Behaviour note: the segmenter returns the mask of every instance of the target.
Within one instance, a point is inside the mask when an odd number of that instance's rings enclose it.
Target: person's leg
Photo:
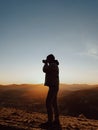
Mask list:
[[[52,106],[53,94],[52,96],[53,92],[49,87],[49,89],[46,100],[46,105],[48,117],[48,122],[52,122],[53,120],[53,113]]]
[[[54,115],[55,121],[59,121],[59,113],[58,109],[57,98],[58,90],[54,90],[53,102],[52,103],[54,111]]]

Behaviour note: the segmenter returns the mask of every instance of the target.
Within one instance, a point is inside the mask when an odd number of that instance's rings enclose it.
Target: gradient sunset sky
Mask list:
[[[79,83],[98,84],[98,0],[0,0],[0,84],[19,83],[25,83],[36,84],[44,82],[44,74],[42,71],[43,64],[41,59],[45,59],[47,55],[51,53],[55,55],[56,59],[58,59],[60,63],[59,67],[60,71],[60,83]]]

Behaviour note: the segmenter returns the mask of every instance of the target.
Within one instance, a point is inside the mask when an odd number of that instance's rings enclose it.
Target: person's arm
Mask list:
[[[46,62],[45,65],[43,67],[43,72],[47,73],[49,68],[48,64]]]

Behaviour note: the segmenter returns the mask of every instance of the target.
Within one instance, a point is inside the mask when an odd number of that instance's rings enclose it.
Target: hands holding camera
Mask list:
[[[47,60],[43,60],[41,61],[45,64],[48,64],[48,61]]]

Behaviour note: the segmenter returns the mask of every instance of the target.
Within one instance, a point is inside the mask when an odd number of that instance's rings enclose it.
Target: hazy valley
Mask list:
[[[94,85],[78,84],[74,84],[70,85],[66,84],[61,84],[58,96],[58,101],[60,116],[65,116],[66,120],[72,119],[73,120],[72,122],[76,119],[81,118],[87,120],[87,118],[92,119],[98,119],[98,85]],[[47,96],[48,87],[41,85],[43,84],[37,85],[27,84],[15,85],[17,84],[14,84],[10,85],[0,85],[0,112],[1,110],[0,117],[1,122],[4,115],[2,115],[2,111],[4,112],[5,109],[5,116],[11,111],[15,110],[17,114],[18,112],[18,110],[23,112],[33,114],[34,112],[38,114],[39,113],[46,114],[45,102],[46,94]],[[62,123],[62,119],[61,118],[61,125],[63,122],[63,128],[64,126],[64,118]],[[7,121],[6,120],[5,118],[3,124]],[[11,117],[5,117],[8,119]],[[46,118],[43,119],[46,120]],[[11,122],[7,123],[10,124],[10,123]],[[76,124],[78,123],[76,122],[75,122]],[[91,123],[94,124],[94,123],[95,122]],[[95,127],[98,128],[98,126]],[[89,127],[84,127],[87,128]],[[82,128],[80,129],[82,130]],[[40,121],[41,123],[41,120]]]

